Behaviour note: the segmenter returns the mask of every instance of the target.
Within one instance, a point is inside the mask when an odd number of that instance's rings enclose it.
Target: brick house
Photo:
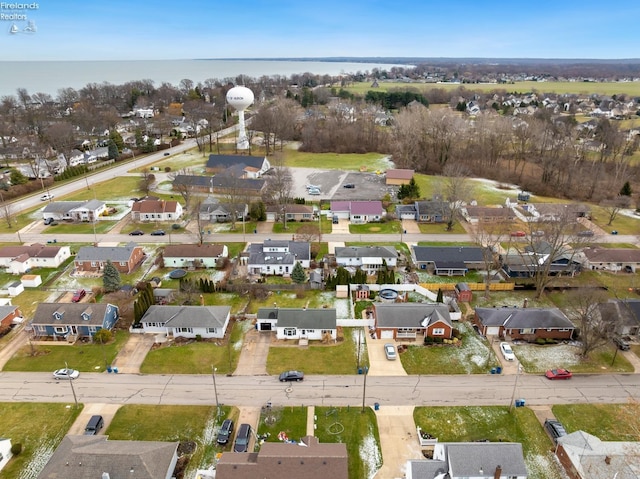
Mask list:
[[[101,273],[105,264],[109,259],[120,273],[128,274],[135,270],[144,260],[146,256],[142,248],[132,241],[125,246],[121,247],[107,247],[85,246],[80,248],[77,253],[74,262],[75,269],[79,272],[86,272]]]
[[[538,339],[569,340],[573,337],[575,326],[558,308],[520,308],[516,307],[482,308],[477,307],[475,311],[473,322],[477,325],[480,333],[485,336],[496,336],[513,340],[523,340],[532,342]]]
[[[445,304],[400,303],[380,304],[376,303],[373,307],[375,320],[374,327],[374,333],[377,339],[416,339],[420,337],[429,337],[447,339],[453,338],[453,328],[448,308]]]

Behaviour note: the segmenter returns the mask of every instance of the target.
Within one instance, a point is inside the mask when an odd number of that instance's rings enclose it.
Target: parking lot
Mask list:
[[[385,185],[385,177],[372,172],[343,171],[335,170],[325,170],[309,168],[291,168],[293,180],[293,187],[292,196],[301,197],[309,201],[324,199],[339,200],[370,200],[379,199],[388,192],[393,193],[394,189]],[[306,185],[317,186],[320,191],[320,195],[310,195]],[[345,188],[344,184],[352,184],[354,188]]]

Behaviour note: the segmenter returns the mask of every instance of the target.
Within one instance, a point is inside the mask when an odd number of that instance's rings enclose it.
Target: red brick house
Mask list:
[[[448,308],[445,304],[403,303],[374,304],[374,333],[377,339],[417,339],[423,337],[449,339],[453,337],[453,327]]]
[[[533,308],[503,307],[499,308],[475,308],[474,322],[483,336],[494,336],[516,340],[534,341],[538,339],[568,340],[572,339],[575,328],[572,322],[557,308]]]
[[[5,305],[0,307],[0,332],[10,327],[14,319],[22,317],[22,313],[17,306]]]
[[[134,271],[144,260],[146,256],[142,248],[132,241],[125,246],[121,247],[105,247],[85,246],[80,248],[77,253],[74,262],[75,269],[79,272],[85,272],[102,273],[105,264],[109,259],[120,273],[128,274]]]

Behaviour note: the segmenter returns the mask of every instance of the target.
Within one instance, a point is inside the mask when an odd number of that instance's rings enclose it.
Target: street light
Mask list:
[[[212,374],[214,390],[216,407],[218,416],[220,413],[220,407],[218,397],[216,382],[216,376],[215,374],[217,370],[218,369],[212,366]]]

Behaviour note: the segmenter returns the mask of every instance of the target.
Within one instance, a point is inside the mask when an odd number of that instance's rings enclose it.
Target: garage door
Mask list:
[[[500,328],[498,327],[488,327],[486,333],[487,336],[496,336],[499,334]]]
[[[381,333],[381,339],[393,339],[394,337],[394,331],[392,330],[382,330]]]
[[[270,331],[272,330],[272,326],[271,323],[267,322],[262,322],[264,323],[260,323],[260,330],[263,331]]]

